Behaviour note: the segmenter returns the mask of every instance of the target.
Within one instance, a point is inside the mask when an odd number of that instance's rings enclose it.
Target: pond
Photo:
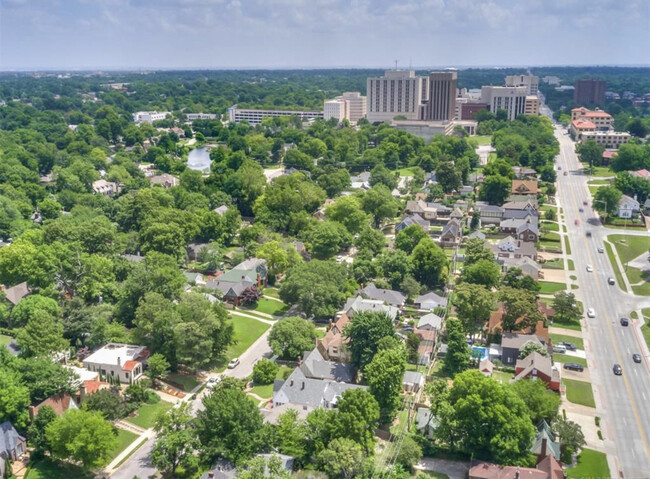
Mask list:
[[[206,147],[194,148],[189,154],[187,165],[191,170],[201,171],[205,173],[209,173],[211,164],[211,160],[210,158],[208,149]]]

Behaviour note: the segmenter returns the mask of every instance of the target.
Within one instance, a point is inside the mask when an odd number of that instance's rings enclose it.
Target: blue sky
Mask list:
[[[397,59],[398,65],[419,67],[487,65],[650,64],[650,0],[217,0],[0,0],[0,69],[195,68],[391,67]]]

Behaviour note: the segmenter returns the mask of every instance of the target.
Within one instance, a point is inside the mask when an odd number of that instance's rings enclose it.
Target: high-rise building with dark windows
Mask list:
[[[601,80],[589,79],[582,79],[576,81],[574,85],[574,103],[578,105],[585,105],[600,104],[604,103],[605,98],[606,82]]]
[[[426,120],[439,121],[454,121],[457,91],[457,72],[433,72],[429,74],[429,101],[426,110]]]

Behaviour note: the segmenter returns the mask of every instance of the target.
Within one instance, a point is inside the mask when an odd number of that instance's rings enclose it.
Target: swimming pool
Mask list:
[[[483,347],[476,346],[472,346],[472,357],[477,357],[480,359],[484,359],[488,357],[488,355],[487,348]]]

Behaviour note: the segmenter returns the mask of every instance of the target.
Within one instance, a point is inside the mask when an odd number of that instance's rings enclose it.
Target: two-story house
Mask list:
[[[108,343],[83,360],[83,365],[87,370],[100,373],[100,377],[107,378],[113,378],[117,377],[121,383],[132,384],[138,380],[143,374],[147,359],[149,355],[149,350],[145,347],[141,346],[116,343]]]

